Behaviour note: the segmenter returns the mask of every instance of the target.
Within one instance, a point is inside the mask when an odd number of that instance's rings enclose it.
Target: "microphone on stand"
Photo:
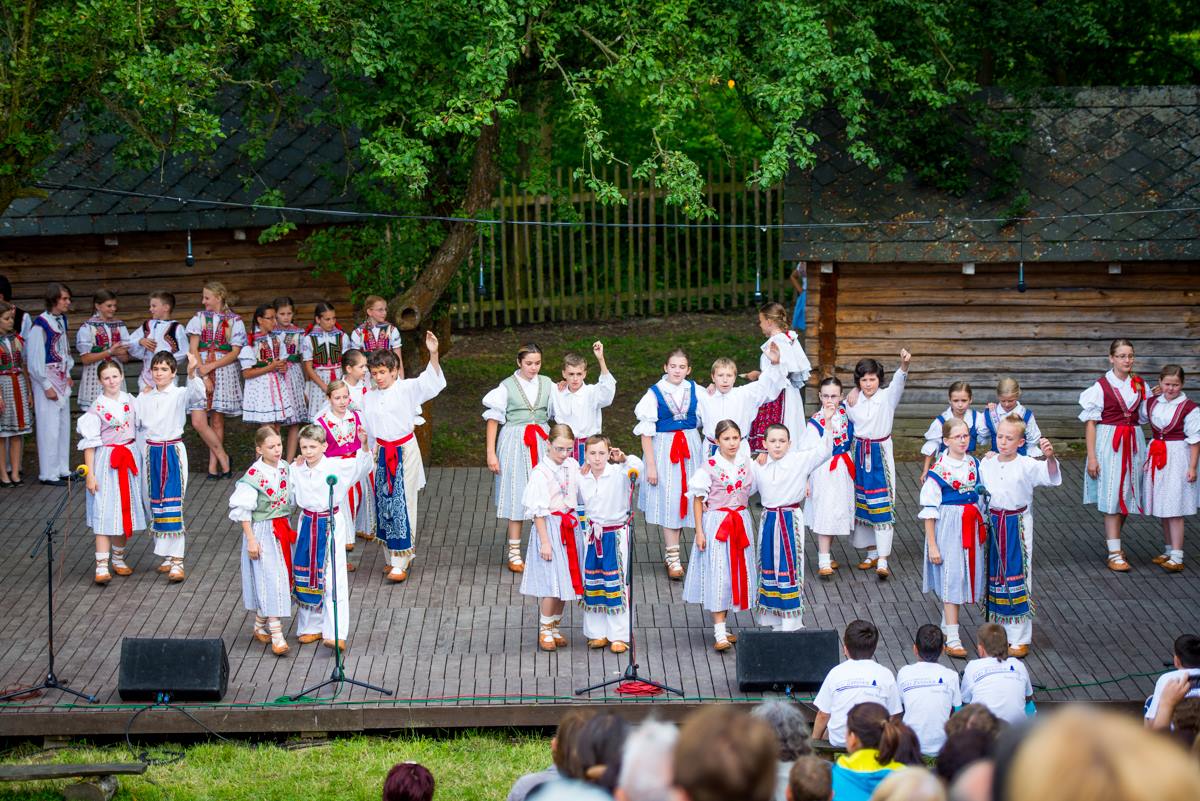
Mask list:
[[[68,475],[68,480],[72,480],[80,478],[86,478],[90,472],[86,465],[80,464]]]
[[[327,485],[331,487],[337,484],[338,480],[337,476],[333,475],[328,475],[325,480]]]

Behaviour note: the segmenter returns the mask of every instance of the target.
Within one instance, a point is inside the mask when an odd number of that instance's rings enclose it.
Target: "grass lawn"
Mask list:
[[[120,788],[115,798],[127,801],[330,801],[378,801],[387,772],[396,762],[416,761],[430,769],[436,781],[435,798],[450,801],[490,801],[504,798],[513,781],[524,773],[542,770],[549,765],[549,739],[528,734],[468,732],[445,738],[410,737],[394,738],[356,736],[305,748],[237,742],[192,745],[185,748],[186,758],[172,765],[151,766],[143,776],[120,776]],[[29,745],[4,754],[2,762],[31,764],[134,761],[124,744],[117,746],[95,747],[80,746],[44,752]],[[0,800],[58,801],[68,780],[48,782],[0,784]],[[152,757],[162,752],[155,748]]]

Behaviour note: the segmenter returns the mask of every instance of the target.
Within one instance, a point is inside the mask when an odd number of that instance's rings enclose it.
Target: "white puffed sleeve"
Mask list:
[[[120,327],[120,344],[124,345],[128,348],[132,342],[132,338],[129,330],[126,325],[122,324]]]
[[[248,522],[252,521],[252,512],[257,507],[258,491],[243,482],[239,481],[235,484],[235,488],[229,500],[229,519],[234,523]]]
[[[654,436],[658,419],[658,404],[657,399],[653,392],[648,390],[638,402],[634,410],[638,423],[635,427],[633,432],[635,436]]]
[[[522,500],[525,514],[535,517],[548,517],[552,511],[550,507],[552,491],[550,484],[550,479],[542,467],[545,462],[540,462],[538,467],[532,471],[523,493]]]
[[[203,319],[201,313],[198,312],[190,319],[185,328],[185,332],[189,335],[199,336],[202,332],[203,328]]]
[[[201,378],[188,376],[185,382],[185,390],[187,394],[186,403],[191,404],[200,403],[206,400],[207,392],[204,380]]]
[[[230,344],[236,348],[247,346],[248,342],[246,329],[244,323],[240,317],[235,316],[232,320],[230,335]]]
[[[615,379],[610,372],[602,372],[599,377],[596,385],[594,385],[593,396],[596,408],[601,409],[605,408],[611,405],[615,397],[616,385]]]
[[[76,428],[80,438],[78,445],[79,450],[101,447],[103,443],[101,437],[102,421],[93,409],[89,409],[77,421]]]
[[[706,468],[702,467],[688,476],[688,487],[687,496],[691,498],[704,498],[708,495],[712,482],[712,475]]]
[[[990,445],[990,441],[991,433],[988,427],[988,416],[990,412],[986,408],[981,412],[971,411],[974,416],[974,429],[978,441],[986,447]]]
[[[1093,383],[1080,394],[1078,403],[1083,408],[1077,419],[1084,422],[1100,420],[1103,410],[1103,393],[1098,381]]]
[[[237,360],[240,366],[240,369],[245,370],[254,368],[257,362],[258,348],[252,345],[250,345],[241,349],[238,353]]]
[[[86,355],[91,353],[91,350],[95,343],[95,331],[93,326],[85,323],[80,326],[77,332],[76,339],[76,347],[80,355]]]
[[[942,435],[942,425],[936,417],[931,423],[924,436],[924,442],[921,448],[921,453],[926,456],[934,456],[939,453],[943,438]]]
[[[486,394],[483,399],[485,410],[482,416],[484,420],[494,420],[501,424],[506,423],[506,414],[508,402],[508,393],[505,385],[501,384]]]
[[[307,335],[301,335],[300,352],[302,361],[313,361],[314,357],[314,354],[312,342],[312,337]],[[345,342],[345,338],[343,338],[343,343]]]
[[[1183,423],[1185,440],[1190,446],[1200,441],[1200,408],[1194,408],[1185,417]]]
[[[918,515],[918,519],[938,519],[940,515],[939,508],[942,498],[942,491],[940,485],[931,478],[927,478],[921,488],[919,501],[921,509]]]

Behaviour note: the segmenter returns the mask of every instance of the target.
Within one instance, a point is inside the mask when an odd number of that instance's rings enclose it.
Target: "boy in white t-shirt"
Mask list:
[[[899,693],[893,673],[873,659],[879,637],[876,627],[868,621],[854,620],[847,625],[843,639],[843,650],[848,660],[831,669],[825,678],[815,699],[818,712],[815,718],[812,734],[813,739],[827,738],[833,747],[843,747],[846,743],[847,717],[852,707],[865,702],[874,702],[883,705],[891,716],[903,711]]]
[[[970,661],[964,670],[961,686],[961,700],[965,703],[980,703],[987,707],[995,716],[1015,725],[1025,719],[1027,702],[1032,699],[1033,690],[1027,670],[1019,659],[1008,656],[1008,640],[1004,627],[995,623],[985,623],[979,627],[977,634],[979,659]]]
[[[896,680],[904,708],[903,722],[917,733],[924,756],[936,756],[946,739],[944,727],[953,710],[962,705],[958,673],[938,662],[946,640],[939,625],[925,624],[917,630],[913,650],[919,661],[899,669]]]
[[[1192,634],[1183,634],[1174,640],[1174,662],[1175,670],[1164,674],[1157,680],[1153,694],[1147,701],[1144,713],[1146,727],[1152,727],[1166,686],[1171,680],[1181,676],[1187,676],[1193,679],[1200,679],[1200,636]],[[1200,686],[1192,685],[1188,691],[1186,697],[1200,697]]]

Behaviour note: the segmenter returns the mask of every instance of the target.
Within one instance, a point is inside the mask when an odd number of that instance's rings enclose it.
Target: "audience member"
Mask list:
[[[945,741],[945,725],[954,709],[962,704],[957,672],[939,663],[945,642],[944,634],[939,626],[926,623],[917,630],[913,650],[919,662],[899,668],[896,679],[904,709],[903,721],[917,733],[924,756],[935,756]]]
[[[910,767],[905,769],[892,772],[877,787],[871,797],[871,801],[947,801],[946,789],[936,776],[924,767]]]
[[[616,801],[670,801],[671,796],[673,755],[678,736],[678,729],[674,724],[648,720],[639,725],[626,739],[618,782],[614,795]]]
[[[623,718],[611,713],[604,713],[594,717],[582,726],[575,740],[575,753],[582,779],[601,788],[611,795],[615,789],[621,768],[622,752],[631,727]]]
[[[997,717],[1011,724],[1022,722],[1026,716],[1027,703],[1032,699],[1033,689],[1026,667],[1020,659],[1008,655],[1007,633],[1002,625],[994,623],[984,623],[977,631],[977,650],[980,658],[969,662],[964,669],[961,686],[962,701],[983,703]]]
[[[507,801],[524,801],[534,789],[547,782],[557,779],[566,772],[568,759],[576,736],[580,728],[594,715],[594,711],[577,709],[568,711],[561,717],[555,735],[551,740],[550,746],[552,761],[552,765],[543,771],[518,777],[507,797]]]
[[[708,706],[691,715],[682,725],[674,759],[674,781],[679,801],[771,801],[774,791],[778,746],[777,738],[767,723],[731,706]]]
[[[398,763],[390,770],[385,780],[382,796],[383,801],[430,801],[434,796],[435,784],[433,776],[427,768],[414,762]]]
[[[1157,680],[1153,694],[1146,704],[1144,716],[1146,726],[1154,728],[1167,728],[1171,718],[1169,713],[1164,715],[1160,721],[1155,721],[1158,714],[1160,703],[1172,680],[1182,680],[1200,676],[1200,636],[1185,633],[1174,640],[1174,670],[1163,675]],[[1200,697],[1200,684],[1189,684],[1183,697]],[[1182,698],[1178,695],[1180,688],[1177,681],[1172,698],[1177,704]]]
[[[838,801],[867,801],[879,783],[892,771],[902,769],[905,765],[895,760],[896,751],[901,745],[904,737],[903,730],[912,731],[897,719],[892,719],[884,706],[873,702],[865,702],[852,707],[847,717],[846,754],[835,761],[831,772],[834,797]]]
[[[975,761],[959,772],[958,776],[950,786],[949,795],[949,801],[991,801],[994,797],[992,792],[995,764],[989,759],[981,759]]]
[[[945,726],[946,737],[952,737],[961,732],[969,729],[981,731],[987,735],[989,744],[995,740],[1008,724],[1000,720],[985,706],[978,703],[965,704],[952,714]]]
[[[757,705],[750,714],[767,722],[772,726],[779,741],[779,758],[776,789],[773,801],[786,801],[786,794],[791,768],[797,758],[811,753],[808,725],[803,714],[795,703],[780,701],[770,701]]]
[[[798,757],[789,773],[786,801],[831,801],[833,794],[832,790],[831,763],[812,754]]]
[[[898,714],[903,710],[895,679],[891,671],[872,659],[878,643],[879,636],[876,627],[868,621],[854,620],[844,629],[843,650],[848,660],[830,670],[823,682],[815,699],[818,712],[815,718],[812,735],[813,739],[827,738],[832,746],[841,747],[846,745],[846,718],[851,708],[863,702],[874,702],[883,705],[889,714]]]
[[[935,763],[935,772],[947,784],[953,783],[963,770],[975,762],[989,758],[996,733],[980,729],[969,728],[949,734],[938,754]]]

